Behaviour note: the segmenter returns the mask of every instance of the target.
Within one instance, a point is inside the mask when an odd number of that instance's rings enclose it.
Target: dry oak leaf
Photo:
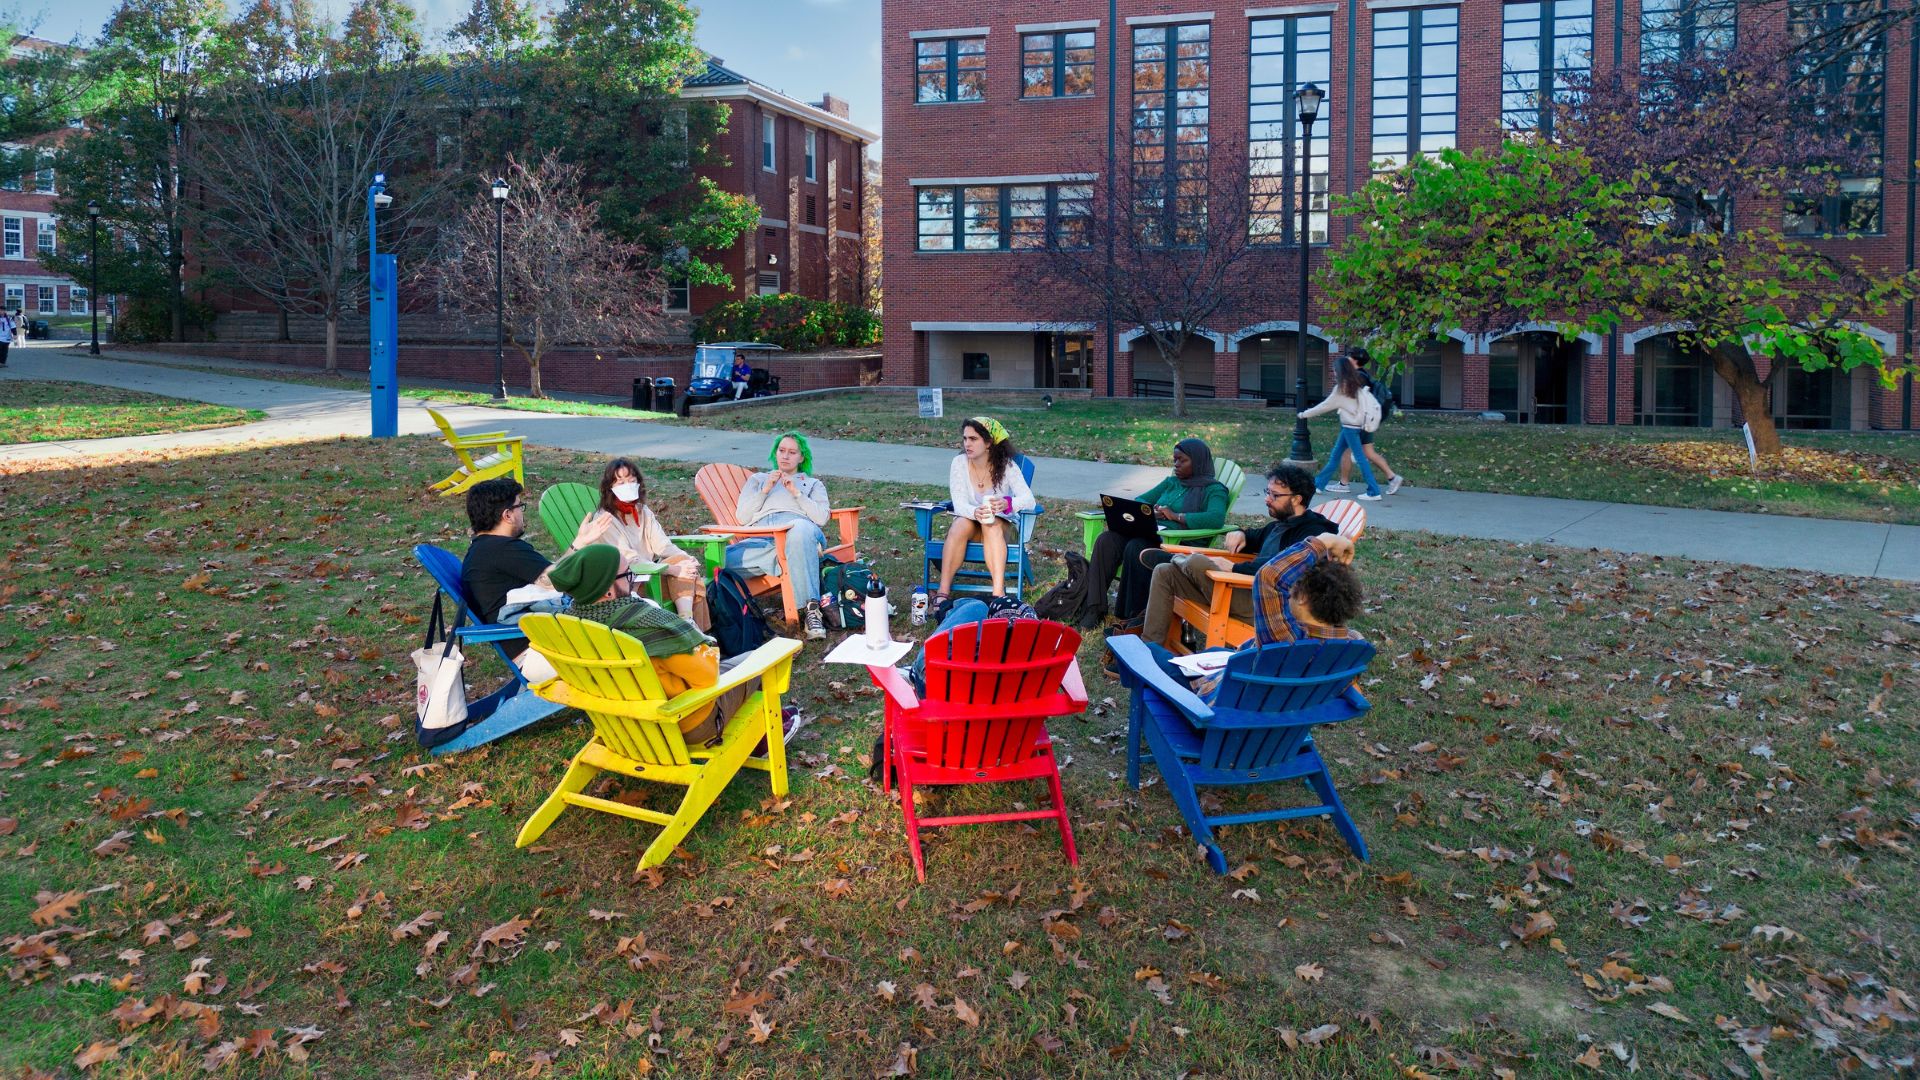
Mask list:
[[[1646,1006],[1648,1011],[1681,1023],[1691,1023],[1690,1018],[1673,1006],[1664,1002],[1656,1002]]]
[[[30,918],[34,924],[43,927],[51,927],[56,922],[74,914],[86,894],[80,891],[71,891],[59,894],[43,891],[36,895],[36,900],[42,901],[41,906],[31,913]]]
[[[106,858],[126,853],[130,848],[128,841],[136,834],[130,830],[122,830],[114,832],[108,839],[101,842],[92,848],[93,854],[102,858]]]
[[[390,931],[391,939],[397,942],[423,933],[442,917],[443,913],[437,910],[430,910],[422,913],[413,919],[401,924]]]
[[[733,995],[723,1006],[723,1012],[734,1015],[744,1016],[755,1011],[761,1006],[773,1000],[774,994],[770,989]]]
[[[74,1060],[75,1065],[82,1070],[88,1069],[118,1057],[120,1049],[116,1043],[94,1042],[76,1053]]]
[[[1517,925],[1510,928],[1514,936],[1524,943],[1532,943],[1548,937],[1557,927],[1557,922],[1550,913],[1542,910],[1530,913],[1524,925]]]
[[[875,982],[875,993],[890,1004],[896,999],[897,985],[890,981],[884,981]]]
[[[750,1039],[752,1043],[758,1045],[766,1042],[773,1033],[775,1025],[765,1020],[758,1010],[749,1011],[747,1019],[750,1031]]]
[[[1338,1034],[1341,1029],[1339,1025],[1329,1023],[1313,1028],[1300,1036],[1300,1040],[1310,1046],[1317,1046]]]
[[[850,897],[853,890],[851,881],[843,878],[830,880],[824,883],[822,887],[827,896],[836,899],[845,899]]]
[[[521,943],[526,931],[532,924],[532,919],[515,917],[483,931],[470,954],[470,958],[484,955],[486,945],[508,946]]]
[[[1320,964],[1308,962],[1297,966],[1293,969],[1296,976],[1303,982],[1314,983],[1324,978],[1325,970]]]
[[[952,1009],[956,1018],[963,1023],[970,1027],[978,1027],[980,1023],[980,1016],[973,1008],[956,994],[952,1004]]]
[[[1593,1044],[1582,1054],[1572,1059],[1574,1063],[1597,1071],[1603,1066],[1599,1044]]]

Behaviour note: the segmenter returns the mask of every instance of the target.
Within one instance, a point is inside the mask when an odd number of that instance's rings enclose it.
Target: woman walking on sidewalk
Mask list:
[[[1335,476],[1343,451],[1351,453],[1367,485],[1367,492],[1358,497],[1364,501],[1378,501],[1382,494],[1371,465],[1366,458],[1361,437],[1366,425],[1366,410],[1361,396],[1372,397],[1352,359],[1342,356],[1338,362],[1335,388],[1322,403],[1299,412],[1300,418],[1310,418],[1331,411],[1338,410],[1341,426],[1340,434],[1330,449],[1327,463],[1315,478],[1316,485],[1325,488]],[[1373,408],[1377,416],[1378,403],[1374,401]]]
[[[1361,439],[1366,458],[1380,474],[1384,474],[1386,481],[1385,494],[1393,494],[1403,485],[1404,476],[1397,473],[1376,446],[1376,433],[1362,429]],[[1381,408],[1383,424],[1390,410],[1392,398],[1374,379],[1370,369],[1371,358],[1366,349],[1354,348],[1348,354],[1358,368],[1364,384],[1374,395]],[[1340,465],[1338,482],[1326,486],[1325,491],[1343,493],[1350,490],[1349,483],[1353,465],[1352,455],[1342,455]]]

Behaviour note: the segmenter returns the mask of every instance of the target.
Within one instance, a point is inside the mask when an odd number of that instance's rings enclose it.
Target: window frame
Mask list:
[[[1303,207],[1298,199],[1300,126],[1293,104],[1293,93],[1306,82],[1331,83],[1333,21],[1330,14],[1316,12],[1249,19],[1248,107],[1249,237],[1258,244],[1297,245],[1300,219],[1305,217],[1308,243],[1322,246],[1330,241],[1329,203],[1334,97],[1323,97],[1322,112],[1306,145],[1306,196]],[[1324,37],[1325,48],[1308,50],[1306,54],[1323,53],[1326,71],[1301,73],[1303,55],[1299,42],[1302,37]],[[1281,71],[1277,82],[1255,82],[1258,63],[1264,57],[1279,57]],[[1264,201],[1273,198],[1272,190],[1261,192],[1256,178],[1280,181],[1279,198],[1284,208],[1277,212],[1255,209]],[[1275,125],[1276,121],[1255,119],[1260,110],[1278,109],[1279,139],[1255,137],[1256,129]],[[1280,229],[1270,233],[1256,229],[1258,222],[1277,217]],[[1278,174],[1256,169],[1257,163],[1278,158]],[[1260,90],[1282,89],[1276,100],[1261,100]],[[1261,41],[1282,41],[1279,50],[1262,51]],[[1262,154],[1259,148],[1278,144],[1279,154]],[[1320,23],[1325,29],[1302,32],[1303,24]],[[1260,33],[1262,26],[1279,28],[1279,33]],[[1313,169],[1316,157],[1322,168],[1317,174]]]
[[[69,286],[69,295],[68,314],[75,315],[84,315],[91,314],[91,298],[87,288],[80,286]]]
[[[44,315],[58,315],[57,292],[56,287],[51,285],[39,285],[37,299],[37,313]]]
[[[1500,120],[1502,131],[1537,131],[1547,138],[1552,136],[1553,103],[1558,100],[1555,85],[1564,73],[1592,70],[1595,15],[1593,0],[1506,0],[1502,5]],[[1562,35],[1557,27],[1562,20],[1577,21],[1584,18],[1586,24],[1583,66],[1560,65],[1559,41],[1578,39],[1578,34]],[[1508,47],[1527,40],[1536,51],[1536,67],[1523,71],[1509,68],[1507,58]],[[1537,22],[1538,31],[1529,39],[1510,37],[1509,30],[1515,23]],[[1538,83],[1530,90],[1512,87],[1511,80],[1520,75],[1530,75]],[[1532,95],[1532,105],[1521,107],[1508,106],[1509,96],[1527,93]],[[1533,7],[1536,13],[1533,19],[1515,19],[1508,13],[1525,6]],[[1586,15],[1560,13],[1561,6],[1586,3]],[[1534,123],[1516,124],[1515,117],[1528,112],[1534,113]]]
[[[1020,63],[1019,100],[1041,100],[1090,98],[1095,96],[1097,55],[1097,29],[1083,29],[1025,32],[1019,34]],[[1085,62],[1068,62],[1066,38],[1082,35],[1089,39],[1086,47],[1089,57]],[[1028,72],[1043,69],[1048,72],[1049,93],[1029,93]],[[1078,94],[1066,91],[1068,69],[1086,69],[1086,89]],[[1029,43],[1043,39],[1046,43],[1045,49],[1036,49]],[[1031,58],[1042,55],[1047,58],[1041,63],[1032,62]]]
[[[765,172],[777,172],[777,118],[773,112],[763,110],[761,129],[761,169]]]
[[[1806,96],[1807,106],[1817,108],[1820,97],[1849,99],[1846,121],[1851,137],[1871,140],[1871,155],[1878,170],[1837,177],[1838,191],[1813,195],[1787,193],[1782,211],[1782,231],[1791,236],[1810,237],[1879,236],[1886,235],[1885,157],[1886,153],[1888,53],[1886,32],[1882,30],[1843,47],[1829,50],[1814,64],[1796,61],[1795,81],[1805,83],[1817,81],[1818,90]],[[1805,28],[1815,35],[1832,29],[1830,14],[1847,5],[1790,0],[1787,6],[1787,31],[1790,40],[1803,40],[1799,30]],[[1850,209],[1870,201],[1873,206],[1871,228],[1836,228],[1820,226],[1836,221],[1846,222],[1856,215]],[[1872,89],[1864,92],[1849,85],[1862,62]],[[1872,191],[1870,199],[1846,190],[1848,184],[1861,184],[1860,192]],[[1861,124],[1862,115],[1872,118],[1871,130]]]
[[[56,237],[57,223],[54,218],[36,218],[36,237],[35,252],[36,258],[57,254],[57,241]]]
[[[990,382],[992,377],[991,372],[991,353],[973,352],[962,351],[961,356],[961,377],[963,382]],[[970,365],[974,357],[979,357],[979,366],[976,374]]]
[[[1144,232],[1157,225],[1158,237],[1148,234],[1141,238],[1151,247],[1193,246],[1201,241],[1207,228],[1211,130],[1212,22],[1198,21],[1133,26],[1130,40],[1129,165],[1133,191],[1131,211],[1135,226]],[[1204,65],[1204,84],[1182,90],[1178,69],[1194,59]],[[1181,56],[1182,30],[1201,30],[1205,52],[1198,56]],[[1142,64],[1161,64],[1161,87],[1141,90]],[[1199,130],[1204,136],[1183,145],[1180,136],[1181,129]],[[1143,141],[1141,133],[1158,127],[1164,132],[1157,141]],[[1199,147],[1196,155],[1183,159],[1181,149],[1189,145]],[[1142,60],[1143,50],[1160,49],[1160,58]],[[1158,165],[1159,181],[1143,180],[1153,165]],[[1181,193],[1195,183],[1201,185],[1198,195]],[[1193,201],[1188,213],[1182,214],[1182,199]],[[1159,123],[1142,124],[1143,117],[1158,117]],[[1141,192],[1158,187],[1159,196]],[[1157,160],[1146,151],[1158,150]]]
[[[0,218],[0,258],[15,259],[24,259],[24,239],[25,217],[4,216]]]
[[[1023,183],[917,185],[915,189],[916,253],[948,254],[957,253],[1021,252],[1051,250],[1085,250],[1091,247],[1092,185],[1089,181],[1049,180]],[[992,244],[981,246],[969,245],[966,240],[981,233],[968,231],[968,191],[983,191],[994,190],[991,213],[995,224]],[[1015,214],[1014,189],[1044,188],[1043,215]],[[924,196],[936,193],[945,198],[946,215],[927,217]],[[1014,226],[1015,219],[1022,221],[1043,220],[1041,230],[1018,232]],[[1062,227],[1065,222],[1082,223],[1071,231],[1082,238],[1081,242],[1063,245],[1062,238],[1070,231]],[[1042,243],[1015,243],[1016,232],[1022,237],[1040,236]],[[948,246],[926,246],[928,236],[946,238]],[[947,231],[928,230],[928,222],[948,222]],[[986,200],[976,199],[971,204],[978,207],[990,205]],[[1031,195],[1019,201],[1031,206]],[[1079,212],[1063,213],[1063,207]]]
[[[1451,6],[1375,11],[1369,58],[1372,83],[1370,87],[1369,158],[1374,168],[1398,168],[1416,154],[1429,153],[1422,145],[1429,135],[1438,136],[1443,133],[1427,129],[1426,120],[1444,115],[1451,117],[1451,130],[1445,133],[1450,147],[1457,147],[1459,131],[1460,73],[1459,52],[1459,8]],[[1396,134],[1405,144],[1402,151],[1386,157],[1379,152],[1381,120],[1396,118],[1380,111],[1382,101],[1404,101],[1404,131]],[[1452,74],[1429,73],[1426,58],[1427,48],[1450,44],[1452,48]],[[1383,78],[1380,55],[1386,50],[1404,50],[1406,55],[1404,79]],[[1404,30],[1407,41],[1398,45],[1384,45],[1379,42],[1383,31]],[[1430,97],[1435,101],[1451,96],[1452,108],[1449,113],[1431,112],[1425,107]],[[1407,82],[1405,95],[1381,95],[1381,83]],[[1452,93],[1429,93],[1427,82],[1452,80]],[[1429,42],[1428,30],[1452,30],[1452,42]],[[1405,27],[1383,26],[1383,21],[1405,17]],[[1429,20],[1436,14],[1452,20]]]
[[[806,182],[813,183],[817,182],[817,130],[809,127],[804,129],[804,178]]]
[[[1639,29],[1640,67],[1643,72],[1653,63],[1673,63],[1696,58],[1716,58],[1730,55],[1738,46],[1738,0],[1672,0],[1672,8],[1657,8],[1652,5],[1670,0],[1642,0]],[[1701,15],[1725,13],[1725,46],[1702,48],[1702,34],[1712,35],[1721,28],[1716,24],[1703,22]],[[1649,41],[1657,36],[1673,35],[1675,40],[1672,46],[1661,44],[1655,47],[1661,55],[1650,58]]]
[[[914,40],[912,85],[915,105],[972,104],[987,101],[987,73],[989,68],[986,36],[979,34],[960,34],[934,38],[920,38]],[[938,97],[927,97],[927,86],[922,83],[923,62],[935,58],[922,51],[936,45],[941,49],[939,78],[941,88]],[[961,96],[961,73],[979,72],[978,82],[970,84],[977,87],[978,97]],[[960,64],[962,43],[978,43],[978,53],[969,52],[965,54],[970,60],[977,56],[978,63]]]

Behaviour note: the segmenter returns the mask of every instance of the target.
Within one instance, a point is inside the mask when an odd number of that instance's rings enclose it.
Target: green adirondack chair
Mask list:
[[[1219,529],[1160,529],[1159,534],[1162,543],[1204,547],[1212,546],[1211,542],[1232,528],[1223,526]],[[1216,466],[1215,476],[1229,491],[1229,508],[1241,497],[1245,483],[1245,474],[1237,463],[1229,459],[1221,459]],[[1095,541],[1106,529],[1105,514],[1099,511],[1084,511],[1077,514],[1083,525],[1083,551],[1090,560]]]

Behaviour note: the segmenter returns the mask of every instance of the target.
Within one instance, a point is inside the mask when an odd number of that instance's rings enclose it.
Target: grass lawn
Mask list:
[[[1754,1075],[1805,1076],[1910,1063],[1920,1040],[1920,881],[1912,848],[1920,809],[1920,592],[1902,585],[1375,532],[1361,546],[1370,610],[1359,626],[1382,650],[1366,687],[1375,711],[1320,737],[1374,858],[1359,864],[1321,822],[1227,829],[1232,876],[1216,877],[1194,855],[1163,786],[1124,787],[1125,702],[1099,672],[1096,640],[1081,653],[1095,707],[1055,726],[1083,863],[1067,868],[1052,831],[1004,825],[942,831],[929,844],[929,883],[916,887],[896,806],[863,778],[880,705],[863,671],[799,663],[793,696],[816,720],[794,745],[792,797],[771,801],[762,774],[743,774],[660,873],[632,875],[651,826],[574,808],[527,851],[512,838],[589,733],[571,712],[479,752],[431,761],[411,742],[411,664],[432,590],[408,551],[423,540],[465,550],[460,506],[422,494],[441,458],[431,439],[318,443],[4,475],[10,526],[0,540],[0,939],[9,975],[0,997],[0,1069],[184,1076],[212,1068],[341,1076],[1420,1076]],[[899,584],[918,553],[898,487],[836,481],[836,502],[867,505],[862,552]],[[687,466],[649,464],[648,483],[671,530],[703,523]],[[591,478],[598,459],[532,448],[531,486]],[[1044,541],[1077,546],[1078,521],[1050,511]],[[1227,806],[1299,797],[1258,789],[1221,796]],[[498,666],[476,659],[468,679],[484,690]],[[630,796],[660,808],[664,792],[633,783]],[[950,808],[984,807],[988,792],[967,791]],[[1032,804],[1039,786],[999,793]]]
[[[1792,448],[1857,452],[1877,459],[1858,476],[1836,466],[1777,479],[1746,474],[1743,437],[1736,431],[1507,425],[1449,416],[1403,414],[1388,422],[1379,438],[1384,454],[1415,485],[1450,489],[1920,524],[1920,437],[1788,432],[1786,442]],[[795,426],[823,435],[929,445],[956,444],[960,419],[983,412],[1003,419],[1021,450],[1046,455],[1123,462],[1170,462],[1173,444],[1187,435],[1204,438],[1218,457],[1234,459],[1254,472],[1288,455],[1291,440],[1293,409],[1250,410],[1192,403],[1185,421],[1171,417],[1171,402],[1153,404],[1061,401],[1043,410],[1036,390],[1032,402],[954,394],[946,398],[946,419],[920,420],[912,396],[852,395],[798,401],[778,409],[743,409],[692,421],[710,427],[773,431]],[[1720,444],[1727,467],[1715,475],[1659,468],[1657,445],[1681,441]],[[1332,416],[1312,421],[1313,445],[1321,461],[1338,430]]]
[[[496,402],[489,393],[402,385],[399,396],[436,403],[468,405],[558,414],[604,416],[638,420],[661,421],[678,420],[673,414],[637,410],[612,404],[510,395],[505,403]],[[226,372],[253,379],[287,382],[353,392],[368,392],[367,378],[364,373],[356,372],[330,376],[320,372],[301,372],[193,364],[169,363],[144,356],[134,362],[155,366]]]
[[[264,412],[188,401],[128,390],[80,383],[20,380],[7,383],[0,409],[0,444],[6,444],[173,433],[234,425],[264,419]]]

